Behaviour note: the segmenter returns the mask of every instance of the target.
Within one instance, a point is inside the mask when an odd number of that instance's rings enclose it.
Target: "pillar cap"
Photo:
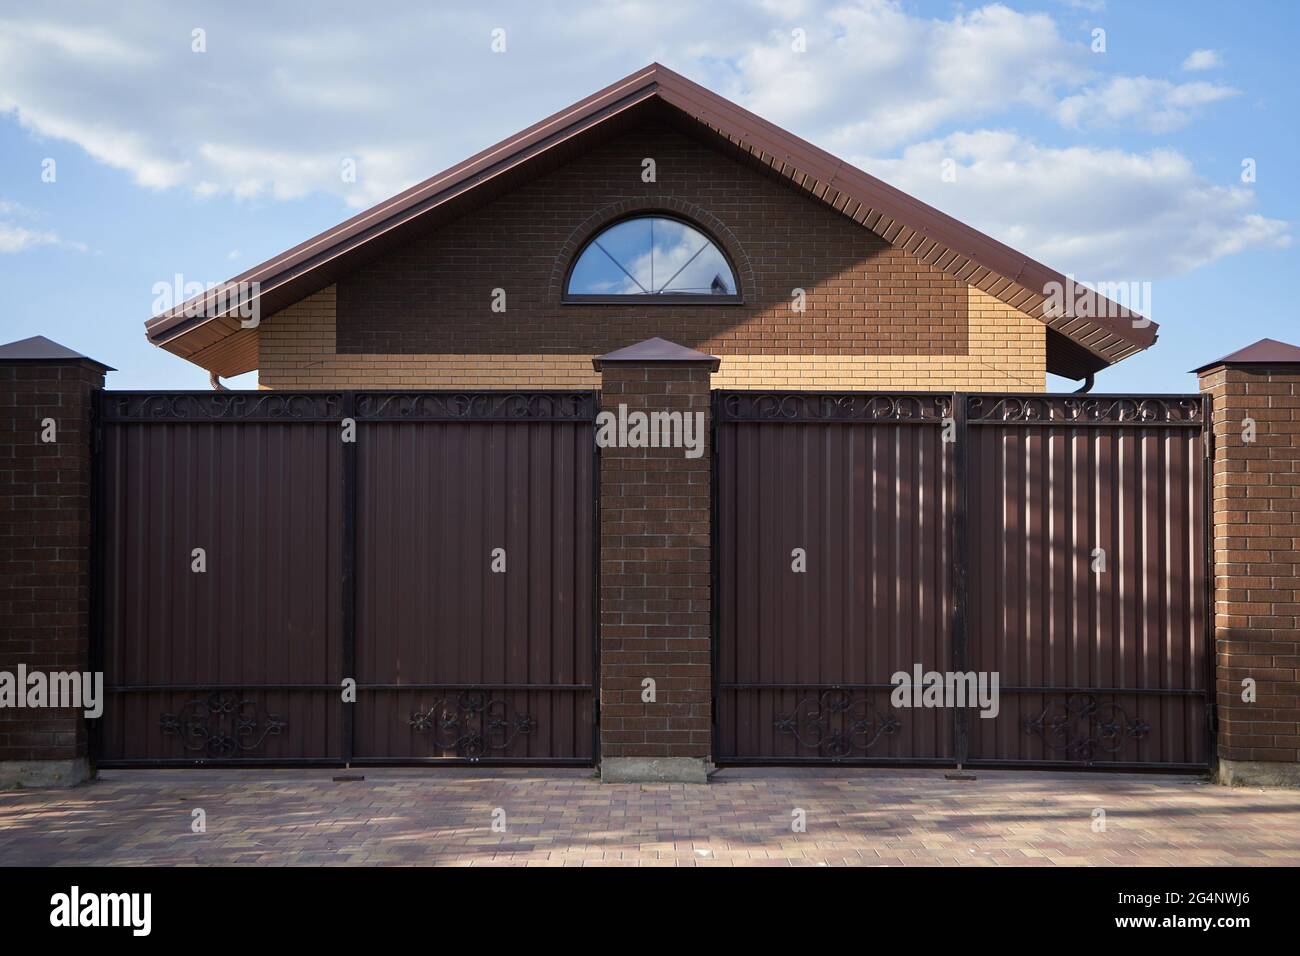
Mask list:
[[[607,364],[627,364],[708,365],[711,372],[718,370],[720,363],[719,358],[685,347],[658,337],[654,337],[633,345],[593,358],[591,363],[598,372]]]
[[[0,363],[19,362],[44,363],[83,362],[105,371],[116,371],[111,367],[40,335],[0,345]]]
[[[1237,351],[1192,370],[1198,374],[1215,367],[1225,365],[1285,365],[1300,364],[1300,347],[1267,338],[1264,338]]]

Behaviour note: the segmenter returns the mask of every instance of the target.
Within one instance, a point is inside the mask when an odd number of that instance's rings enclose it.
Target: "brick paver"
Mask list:
[[[1261,865],[1300,864],[1300,792],[1222,788],[1192,777],[1009,772],[980,772],[976,781],[948,781],[940,770],[726,769],[706,785],[603,785],[584,770],[438,768],[366,770],[363,782],[333,782],[334,771],[209,770],[104,772],[98,781],[72,790],[0,792],[0,864],[416,864],[568,866],[579,865]],[[205,810],[207,833],[191,833],[192,810]],[[1105,809],[1106,832],[1093,832],[1094,808]],[[806,812],[806,833],[791,830],[796,808]],[[505,833],[492,830],[496,809],[504,811]]]

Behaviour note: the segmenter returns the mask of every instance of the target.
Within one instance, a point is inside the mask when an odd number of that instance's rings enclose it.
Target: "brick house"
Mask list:
[[[255,300],[261,325],[249,329],[214,307],[192,302],[146,323],[150,341],[222,377],[257,370],[262,388],[580,388],[596,384],[591,358],[655,335],[725,359],[713,383],[718,388],[899,389],[1043,391],[1047,372],[1082,380],[1155,342],[1155,324],[1124,318],[1049,317],[1044,290],[1066,278],[662,67],[653,64],[454,167],[231,280],[251,284],[245,306]],[[730,273],[731,293],[700,298],[671,285],[613,297],[573,295],[571,266],[613,226],[634,232],[651,221],[709,243]],[[655,245],[660,258],[671,259],[676,236]]]
[[[76,713],[0,712],[0,781],[73,782],[99,767],[480,762],[598,765],[605,780],[705,780],[709,764],[796,763],[1215,769],[1226,782],[1296,782],[1300,760],[1292,492],[1300,350],[1265,342],[1202,368],[1202,395],[1045,395],[1048,372],[1082,381],[1155,342],[1156,325],[1096,295],[1082,314],[1052,306],[1068,279],[655,64],[146,324],[149,341],[210,371],[214,392],[103,392],[104,365],[40,339],[0,347],[0,478],[25,515],[0,533],[0,673],[18,664],[102,671],[109,689],[104,715],[89,730]],[[893,676],[914,666],[1003,676],[1000,716],[882,705]],[[644,444],[592,448],[593,423],[628,410],[700,416],[709,454]],[[218,379],[256,370],[262,392],[224,393]],[[1239,440],[1236,419],[1258,420],[1260,443]],[[1258,686],[1257,700],[1237,700],[1244,679]],[[339,684],[353,679],[359,696],[339,701]],[[64,440],[39,437],[50,420]]]

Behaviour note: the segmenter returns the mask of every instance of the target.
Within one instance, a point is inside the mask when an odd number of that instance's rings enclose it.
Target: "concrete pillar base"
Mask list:
[[[1259,761],[1240,761],[1220,759],[1216,779],[1221,784],[1228,786],[1262,786],[1300,789],[1300,763]]]
[[[601,760],[601,782],[606,783],[676,783],[707,784],[708,763],[704,758],[682,757],[650,758],[646,757],[608,757]]]
[[[0,790],[71,787],[89,780],[92,775],[88,761],[84,758],[57,760],[12,760],[0,761]]]

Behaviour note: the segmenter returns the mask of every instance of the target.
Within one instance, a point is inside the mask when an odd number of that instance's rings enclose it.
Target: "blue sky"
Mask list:
[[[305,19],[296,5],[145,1],[125,4],[2,1],[0,9],[0,342],[41,333],[117,367],[112,388],[205,388],[206,373],[147,344],[143,331],[160,282],[224,280],[656,59],[1047,264],[1085,280],[1149,282],[1160,342],[1099,376],[1098,391],[1194,391],[1190,368],[1266,336],[1300,344],[1291,280],[1300,274],[1294,224],[1300,220],[1296,39],[1300,34],[1300,4],[1279,0],[1240,3],[1086,0],[965,4],[918,2],[656,2],[477,4],[462,13],[421,2],[387,4],[381,17],[351,3],[318,2]],[[1254,160],[1255,181],[1242,182],[1243,160]],[[346,160],[357,167],[355,182],[339,175]],[[497,29],[504,30],[505,52],[491,50]]]

